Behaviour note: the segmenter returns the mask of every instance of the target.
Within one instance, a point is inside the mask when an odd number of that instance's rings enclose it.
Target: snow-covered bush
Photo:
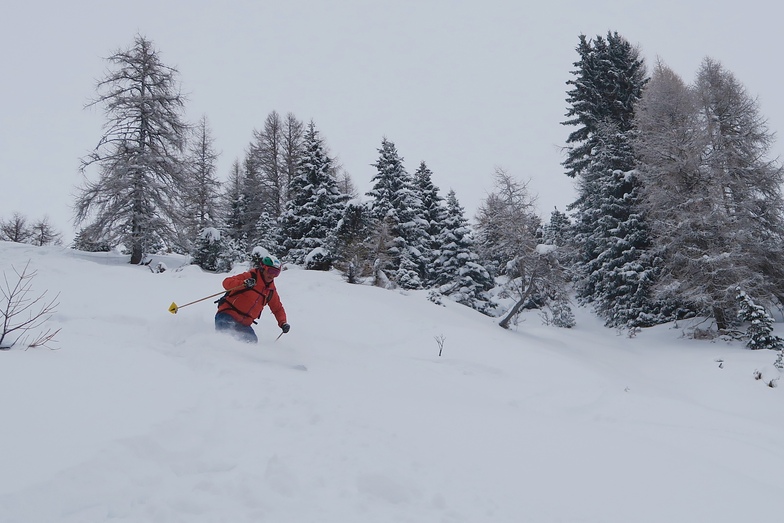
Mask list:
[[[208,227],[202,230],[196,243],[192,263],[207,271],[216,271],[218,264],[218,260],[221,254],[222,247],[220,231],[216,228]]]
[[[768,349],[781,351],[784,346],[784,340],[773,333],[773,326],[774,320],[763,306],[758,305],[743,291],[738,288],[736,298],[738,305],[738,319],[749,324],[746,333],[748,340],[746,344],[751,350]]]

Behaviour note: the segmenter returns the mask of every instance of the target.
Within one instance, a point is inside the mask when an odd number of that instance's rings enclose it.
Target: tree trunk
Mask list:
[[[137,265],[141,263],[143,256],[143,250],[141,245],[135,244],[132,248],[131,258],[130,260],[130,264],[135,264]]]
[[[725,311],[720,307],[714,306],[713,311],[714,318],[716,322],[718,331],[720,332],[727,329],[727,320],[725,315]]]
[[[512,318],[514,318],[520,311],[532,293],[533,289],[533,284],[535,275],[532,274],[530,278],[526,289],[521,298],[515,304],[510,310],[509,312],[502,320],[499,324],[502,328],[507,329],[509,328],[509,324]]]

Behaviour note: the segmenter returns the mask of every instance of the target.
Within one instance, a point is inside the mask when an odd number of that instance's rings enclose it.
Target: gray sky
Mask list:
[[[571,128],[560,125],[567,108],[565,98],[579,33],[594,36],[616,30],[640,49],[649,67],[658,57],[690,83],[704,56],[719,60],[756,97],[772,131],[784,131],[784,105],[777,101],[784,69],[779,36],[784,9],[769,1],[732,2],[723,0],[633,2],[617,0],[529,2],[522,0],[272,0],[137,0],[133,2],[32,0],[25,3],[4,1],[0,35],[0,218],[7,219],[17,210],[32,220],[48,215],[69,242],[73,236],[71,205],[81,179],[78,160],[98,143],[105,118],[100,110],[82,108],[95,94],[95,82],[104,76],[107,55],[130,46],[137,32],[153,41],[165,64],[178,68],[183,91],[188,94],[187,117],[192,122],[206,114],[220,152],[219,175],[224,179],[270,111],[291,112],[304,121],[313,119],[329,146],[363,193],[369,189],[382,136],[394,142],[410,173],[424,159],[443,195],[453,188],[470,218],[491,187],[495,167],[506,169],[538,195],[541,215],[546,219],[554,206],[562,210],[573,198],[572,180],[563,174],[561,149]],[[777,139],[771,154],[779,157],[784,149]]]

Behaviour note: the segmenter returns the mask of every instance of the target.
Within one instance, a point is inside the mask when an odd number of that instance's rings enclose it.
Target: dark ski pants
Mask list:
[[[223,332],[227,332],[241,341],[249,343],[257,343],[258,339],[252,327],[243,325],[237,322],[234,318],[227,314],[219,312],[215,316],[215,325],[216,331]]]

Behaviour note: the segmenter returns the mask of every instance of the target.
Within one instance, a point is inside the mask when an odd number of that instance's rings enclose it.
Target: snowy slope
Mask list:
[[[61,295],[51,325],[62,328],[55,349],[0,351],[0,523],[97,522],[290,522],[313,523],[382,522],[711,522],[774,521],[784,517],[784,387],[771,388],[752,376],[760,369],[768,380],[778,377],[772,351],[748,351],[737,343],[688,341],[674,325],[647,330],[632,339],[605,328],[585,310],[578,310],[578,327],[568,330],[544,326],[533,313],[513,331],[504,331],[492,320],[460,305],[434,306],[421,292],[403,293],[346,284],[337,274],[290,269],[276,281],[293,329],[276,342],[279,331],[267,310],[256,328],[261,343],[251,347],[214,332],[212,298],[169,314],[170,302],[183,304],[219,291],[222,277],[167,259],[168,271],[158,274],[106,254],[87,255],[60,248],[40,248],[0,242],[0,268],[9,278],[30,259],[35,290]],[[444,340],[440,358],[437,336]]]

